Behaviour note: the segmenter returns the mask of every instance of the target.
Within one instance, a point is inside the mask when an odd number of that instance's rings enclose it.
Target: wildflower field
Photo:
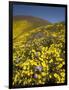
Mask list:
[[[60,22],[52,24],[51,23],[44,25],[41,24],[41,22],[38,26],[36,22],[32,23],[26,20],[13,20],[13,82],[13,86],[19,86],[17,85],[25,86],[29,86],[40,85],[56,83],[64,83],[65,81],[65,24],[64,22]]]

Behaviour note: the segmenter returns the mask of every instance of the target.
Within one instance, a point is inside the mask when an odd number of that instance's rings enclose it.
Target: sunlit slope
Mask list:
[[[65,24],[63,22],[59,22],[59,23],[52,24],[43,26],[36,28],[31,31],[30,30],[30,35],[28,37],[26,41],[27,41],[28,45],[30,44],[31,45],[34,40],[36,44],[36,40],[38,40],[37,45],[39,48],[39,43],[38,43],[39,41],[42,46],[44,45],[45,46],[50,46],[48,45],[55,43],[53,44],[57,44],[61,42],[64,46],[65,40]],[[29,42],[29,43],[28,44],[28,42]]]
[[[14,16],[13,19],[13,40],[16,41],[22,38],[23,38],[23,34],[24,34],[31,31],[36,28],[40,26],[42,26],[50,24],[51,23],[47,21],[42,19],[30,16]]]
[[[20,20],[21,19],[16,19],[13,24],[14,33],[13,44],[13,85],[14,87],[18,87],[18,85],[26,86],[27,85],[31,86],[32,85],[38,85],[43,84],[41,85],[48,84],[46,85],[51,84],[49,85],[56,83],[64,83],[65,81],[65,50],[65,26],[64,22],[60,22],[53,24],[41,24],[33,22],[25,18],[26,19]]]

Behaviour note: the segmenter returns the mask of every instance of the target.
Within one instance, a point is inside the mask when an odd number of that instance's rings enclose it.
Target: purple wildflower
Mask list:
[[[40,72],[42,69],[42,67],[40,66],[36,66],[35,69],[35,71],[39,70]]]
[[[38,75],[34,74],[34,78],[37,78],[37,76]]]

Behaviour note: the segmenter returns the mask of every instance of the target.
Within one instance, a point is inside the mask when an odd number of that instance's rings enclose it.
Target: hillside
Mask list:
[[[19,17],[17,16],[18,17],[13,17],[13,85],[14,87],[18,87],[19,85],[23,86],[40,85],[49,84],[49,85],[57,83],[64,83],[65,81],[65,24],[64,22],[60,22],[56,23],[53,24],[49,22],[36,17],[26,16]]]
[[[13,39],[15,40],[19,37],[21,37],[22,33],[28,32],[34,29],[34,28],[38,28],[37,27],[46,25],[51,24],[51,23],[47,21],[36,17],[30,16],[14,16],[13,19]]]

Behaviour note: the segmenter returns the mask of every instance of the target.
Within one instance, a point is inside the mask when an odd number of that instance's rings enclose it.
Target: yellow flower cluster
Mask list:
[[[49,29],[52,27],[53,28],[53,25],[50,26],[50,25],[47,26],[47,28],[44,29],[47,29],[48,31],[44,31],[42,32],[41,29],[40,30],[38,30],[37,34],[36,34],[37,36],[35,36],[36,38],[35,38],[32,36],[32,43],[31,40],[28,39],[28,41],[27,41],[27,38],[25,37],[25,41],[24,41],[25,43],[22,42],[22,41],[17,41],[21,43],[14,43],[14,46],[13,47],[14,49],[13,49],[13,86],[17,86],[17,85],[23,85],[24,87],[25,85],[29,85],[30,86],[30,85],[39,85],[39,84],[46,84],[47,83],[48,84],[48,83],[51,84],[51,83],[64,83],[65,82],[65,57],[64,57],[65,56],[65,49],[64,49],[65,47],[64,47],[65,42],[64,42],[64,34],[62,29],[60,30],[60,33],[58,31],[56,32],[56,31],[51,32],[50,30],[48,30]],[[33,36],[33,33],[35,33],[35,31],[32,32],[30,32],[30,34],[32,33]],[[57,28],[60,27],[60,25],[57,25]],[[47,33],[47,36],[46,35],[43,36],[43,34],[46,34]],[[26,34],[26,36],[28,35],[29,36],[29,33]],[[40,38],[38,38],[40,34]],[[61,34],[61,37],[59,36]],[[51,36],[48,36],[48,35],[51,35]],[[52,33],[52,36],[51,33]],[[43,33],[43,32],[45,32]],[[40,33],[39,32],[40,32]],[[39,34],[38,33],[39,33]],[[37,37],[38,36],[38,37]],[[57,38],[58,37],[58,38]],[[33,38],[34,38],[34,39]]]

